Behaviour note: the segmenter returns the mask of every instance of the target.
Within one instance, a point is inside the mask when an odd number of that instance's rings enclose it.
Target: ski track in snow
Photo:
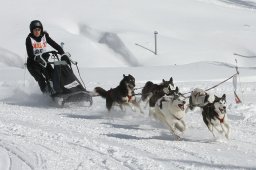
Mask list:
[[[231,139],[227,140],[220,136],[214,140],[204,124],[199,109],[187,112],[186,121],[188,128],[181,141],[176,141],[166,128],[158,122],[150,119],[147,115],[146,109],[144,115],[132,112],[129,107],[124,114],[116,107],[112,113],[107,113],[105,106],[105,100],[99,97],[95,97],[93,106],[90,108],[70,105],[64,108],[55,108],[50,101],[43,104],[39,107],[35,107],[31,104],[18,101],[11,97],[6,100],[1,100],[0,107],[0,145],[1,151],[5,152],[6,158],[9,162],[7,169],[32,169],[68,169],[80,170],[85,169],[253,169],[256,165],[254,161],[256,159],[255,122],[256,107],[255,103],[236,105],[232,104],[232,89],[229,84],[215,89],[215,93],[220,94],[224,92],[228,94],[229,108],[228,112],[231,125]],[[195,83],[176,83],[183,89],[188,89],[191,85],[195,87]],[[251,97],[250,95],[252,88],[244,92],[244,96],[255,98],[255,90]],[[237,158],[226,156],[230,154],[236,154]],[[255,86],[255,83],[248,83],[251,87]],[[113,86],[112,82],[106,85]],[[137,85],[142,87],[142,83]],[[214,84],[214,82],[208,84]]]

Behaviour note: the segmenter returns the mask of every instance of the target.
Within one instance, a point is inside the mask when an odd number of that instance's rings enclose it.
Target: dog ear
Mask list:
[[[214,101],[212,102],[218,102],[220,99],[218,96],[214,95]]]
[[[123,79],[125,76],[125,74],[123,74]]]
[[[226,100],[226,95],[224,93],[223,96],[222,95],[221,99]]]
[[[176,86],[175,92],[178,93],[179,92],[179,88]]]
[[[173,78],[171,77],[169,81],[172,83],[173,83]]]

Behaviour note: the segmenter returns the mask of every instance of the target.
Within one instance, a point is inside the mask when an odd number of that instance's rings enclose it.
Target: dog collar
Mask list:
[[[220,116],[219,115],[216,111],[215,113],[217,118],[220,122],[221,123],[225,122],[224,121],[225,115],[224,113],[224,117],[222,119],[218,117]]]
[[[130,97],[128,94],[127,98],[128,96],[128,101],[129,103],[132,98],[132,94]]]

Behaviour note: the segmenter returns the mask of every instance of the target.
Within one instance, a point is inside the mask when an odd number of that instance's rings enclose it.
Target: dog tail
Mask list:
[[[153,85],[154,84],[150,81],[146,82],[146,83],[142,90],[142,100],[144,101],[147,97],[148,96],[152,89],[151,88]]]
[[[94,91],[101,96],[101,97],[106,98],[107,94],[107,91],[104,89],[100,87],[95,87]]]

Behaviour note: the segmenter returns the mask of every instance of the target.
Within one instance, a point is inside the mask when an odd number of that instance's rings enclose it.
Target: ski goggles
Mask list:
[[[41,31],[41,28],[34,28],[33,31]]]

